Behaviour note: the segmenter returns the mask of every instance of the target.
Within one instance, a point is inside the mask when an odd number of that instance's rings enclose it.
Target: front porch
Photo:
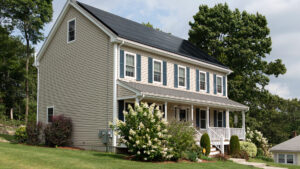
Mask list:
[[[195,140],[200,144],[200,139],[203,133],[207,133],[209,134],[212,145],[218,149],[222,153],[224,153],[225,145],[229,144],[230,137],[233,135],[237,135],[240,140],[245,140],[245,112],[249,108],[245,106],[230,100],[224,97],[224,98],[196,93],[163,88],[141,84],[135,84],[135,86],[125,85],[121,82],[118,87],[118,118],[124,121],[123,110],[127,109],[129,104],[133,105],[136,102],[145,102],[149,104],[154,103],[159,106],[162,112],[164,112],[164,117],[168,122],[179,121],[190,122],[192,126],[196,129],[197,133]],[[185,93],[186,98],[171,97],[171,94],[177,96],[183,96]],[[145,89],[146,86],[152,89],[151,93]],[[195,100],[193,97],[200,97],[201,98]],[[165,94],[162,92],[169,92]],[[209,100],[216,100],[213,102]],[[143,92],[140,90],[146,90]]]

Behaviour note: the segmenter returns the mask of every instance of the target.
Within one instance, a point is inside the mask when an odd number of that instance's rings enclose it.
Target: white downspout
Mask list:
[[[37,103],[36,118],[36,123],[40,122],[39,121],[39,91],[40,85],[39,70],[39,60],[38,62],[37,58],[35,54],[35,60],[34,65],[37,69]]]

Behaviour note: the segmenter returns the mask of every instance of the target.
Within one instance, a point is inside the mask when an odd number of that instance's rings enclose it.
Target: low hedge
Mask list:
[[[240,141],[240,150],[245,151],[248,155],[250,157],[255,157],[257,153],[257,148],[255,144],[250,142],[242,141]]]

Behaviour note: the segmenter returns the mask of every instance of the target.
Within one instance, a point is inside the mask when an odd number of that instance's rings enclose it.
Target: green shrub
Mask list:
[[[210,148],[211,148],[209,135],[206,133],[204,133],[201,138],[200,141],[200,145],[204,150],[205,148],[205,154],[207,157],[210,153]]]
[[[25,143],[27,141],[27,137],[26,128],[25,126],[21,126],[16,130],[15,134],[15,138],[18,143]]]
[[[227,161],[229,158],[229,156],[222,154],[218,154],[214,156],[214,158],[220,161]]]
[[[257,156],[264,156],[264,150],[261,148],[257,148]]]
[[[184,152],[191,151],[198,152],[200,147],[196,146],[196,143],[194,139],[195,133],[195,129],[191,127],[190,128],[190,123],[184,122],[178,122],[174,121],[169,124],[167,128],[168,130],[168,135],[172,136],[169,139],[169,146],[172,147],[174,155],[173,159],[176,160],[180,158],[182,158]]]
[[[190,151],[186,153],[187,157],[187,159],[193,162],[196,162],[198,159],[198,154],[196,152]]]
[[[202,156],[201,154],[200,159],[208,161],[213,161],[214,159],[210,157],[203,155]]]
[[[136,160],[151,161],[157,161],[168,160],[173,157],[172,148],[169,147],[168,142],[169,137],[167,127],[167,122],[162,118],[163,114],[160,112],[159,107],[153,104],[149,107],[146,103],[141,103],[139,106],[137,103],[133,109],[130,105],[129,108],[129,112],[124,111],[126,122],[121,121],[117,121],[116,126],[112,126],[116,132],[120,135],[120,141],[126,145],[130,153],[134,156]]]
[[[57,116],[53,116],[52,123],[48,124],[44,130],[45,137],[45,141],[48,146],[53,146],[51,147],[58,146],[63,146],[71,144],[72,125],[72,120],[69,118],[62,116],[64,115],[61,115]]]
[[[242,141],[240,141],[240,150],[247,152],[248,156],[251,157],[255,157],[257,153],[257,148],[255,144],[250,142]]]
[[[233,155],[239,154],[240,150],[240,145],[238,136],[234,135],[232,137],[231,135],[230,142],[230,154]]]
[[[27,127],[26,125],[27,140],[27,144],[33,145],[37,145],[41,144],[40,134],[41,134],[42,127],[42,123],[40,122],[36,124],[36,122],[32,121],[33,122],[28,122]]]
[[[269,157],[263,156],[258,156],[254,158],[259,159],[269,162],[274,162],[274,159]]]

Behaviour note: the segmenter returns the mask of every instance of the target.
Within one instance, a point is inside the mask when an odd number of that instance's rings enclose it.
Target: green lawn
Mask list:
[[[222,169],[226,168],[231,169],[250,169],[255,167],[250,167],[233,163],[230,161],[224,162],[196,163],[161,163],[141,162],[131,161],[123,159],[124,156],[120,155],[90,151],[69,150],[61,149],[39,147],[16,144],[6,143],[0,143],[0,168],[20,168],[24,169],[29,168],[73,168],[71,169],[80,168],[88,168],[111,169],[141,169],[141,167],[144,169],[193,169],[199,168],[212,169]]]
[[[259,162],[266,163],[268,167],[269,166],[272,166],[285,168],[292,169],[300,169],[300,166],[292,165],[280,164],[272,162],[268,162],[260,159],[258,159],[253,158],[248,161],[250,162]]]

